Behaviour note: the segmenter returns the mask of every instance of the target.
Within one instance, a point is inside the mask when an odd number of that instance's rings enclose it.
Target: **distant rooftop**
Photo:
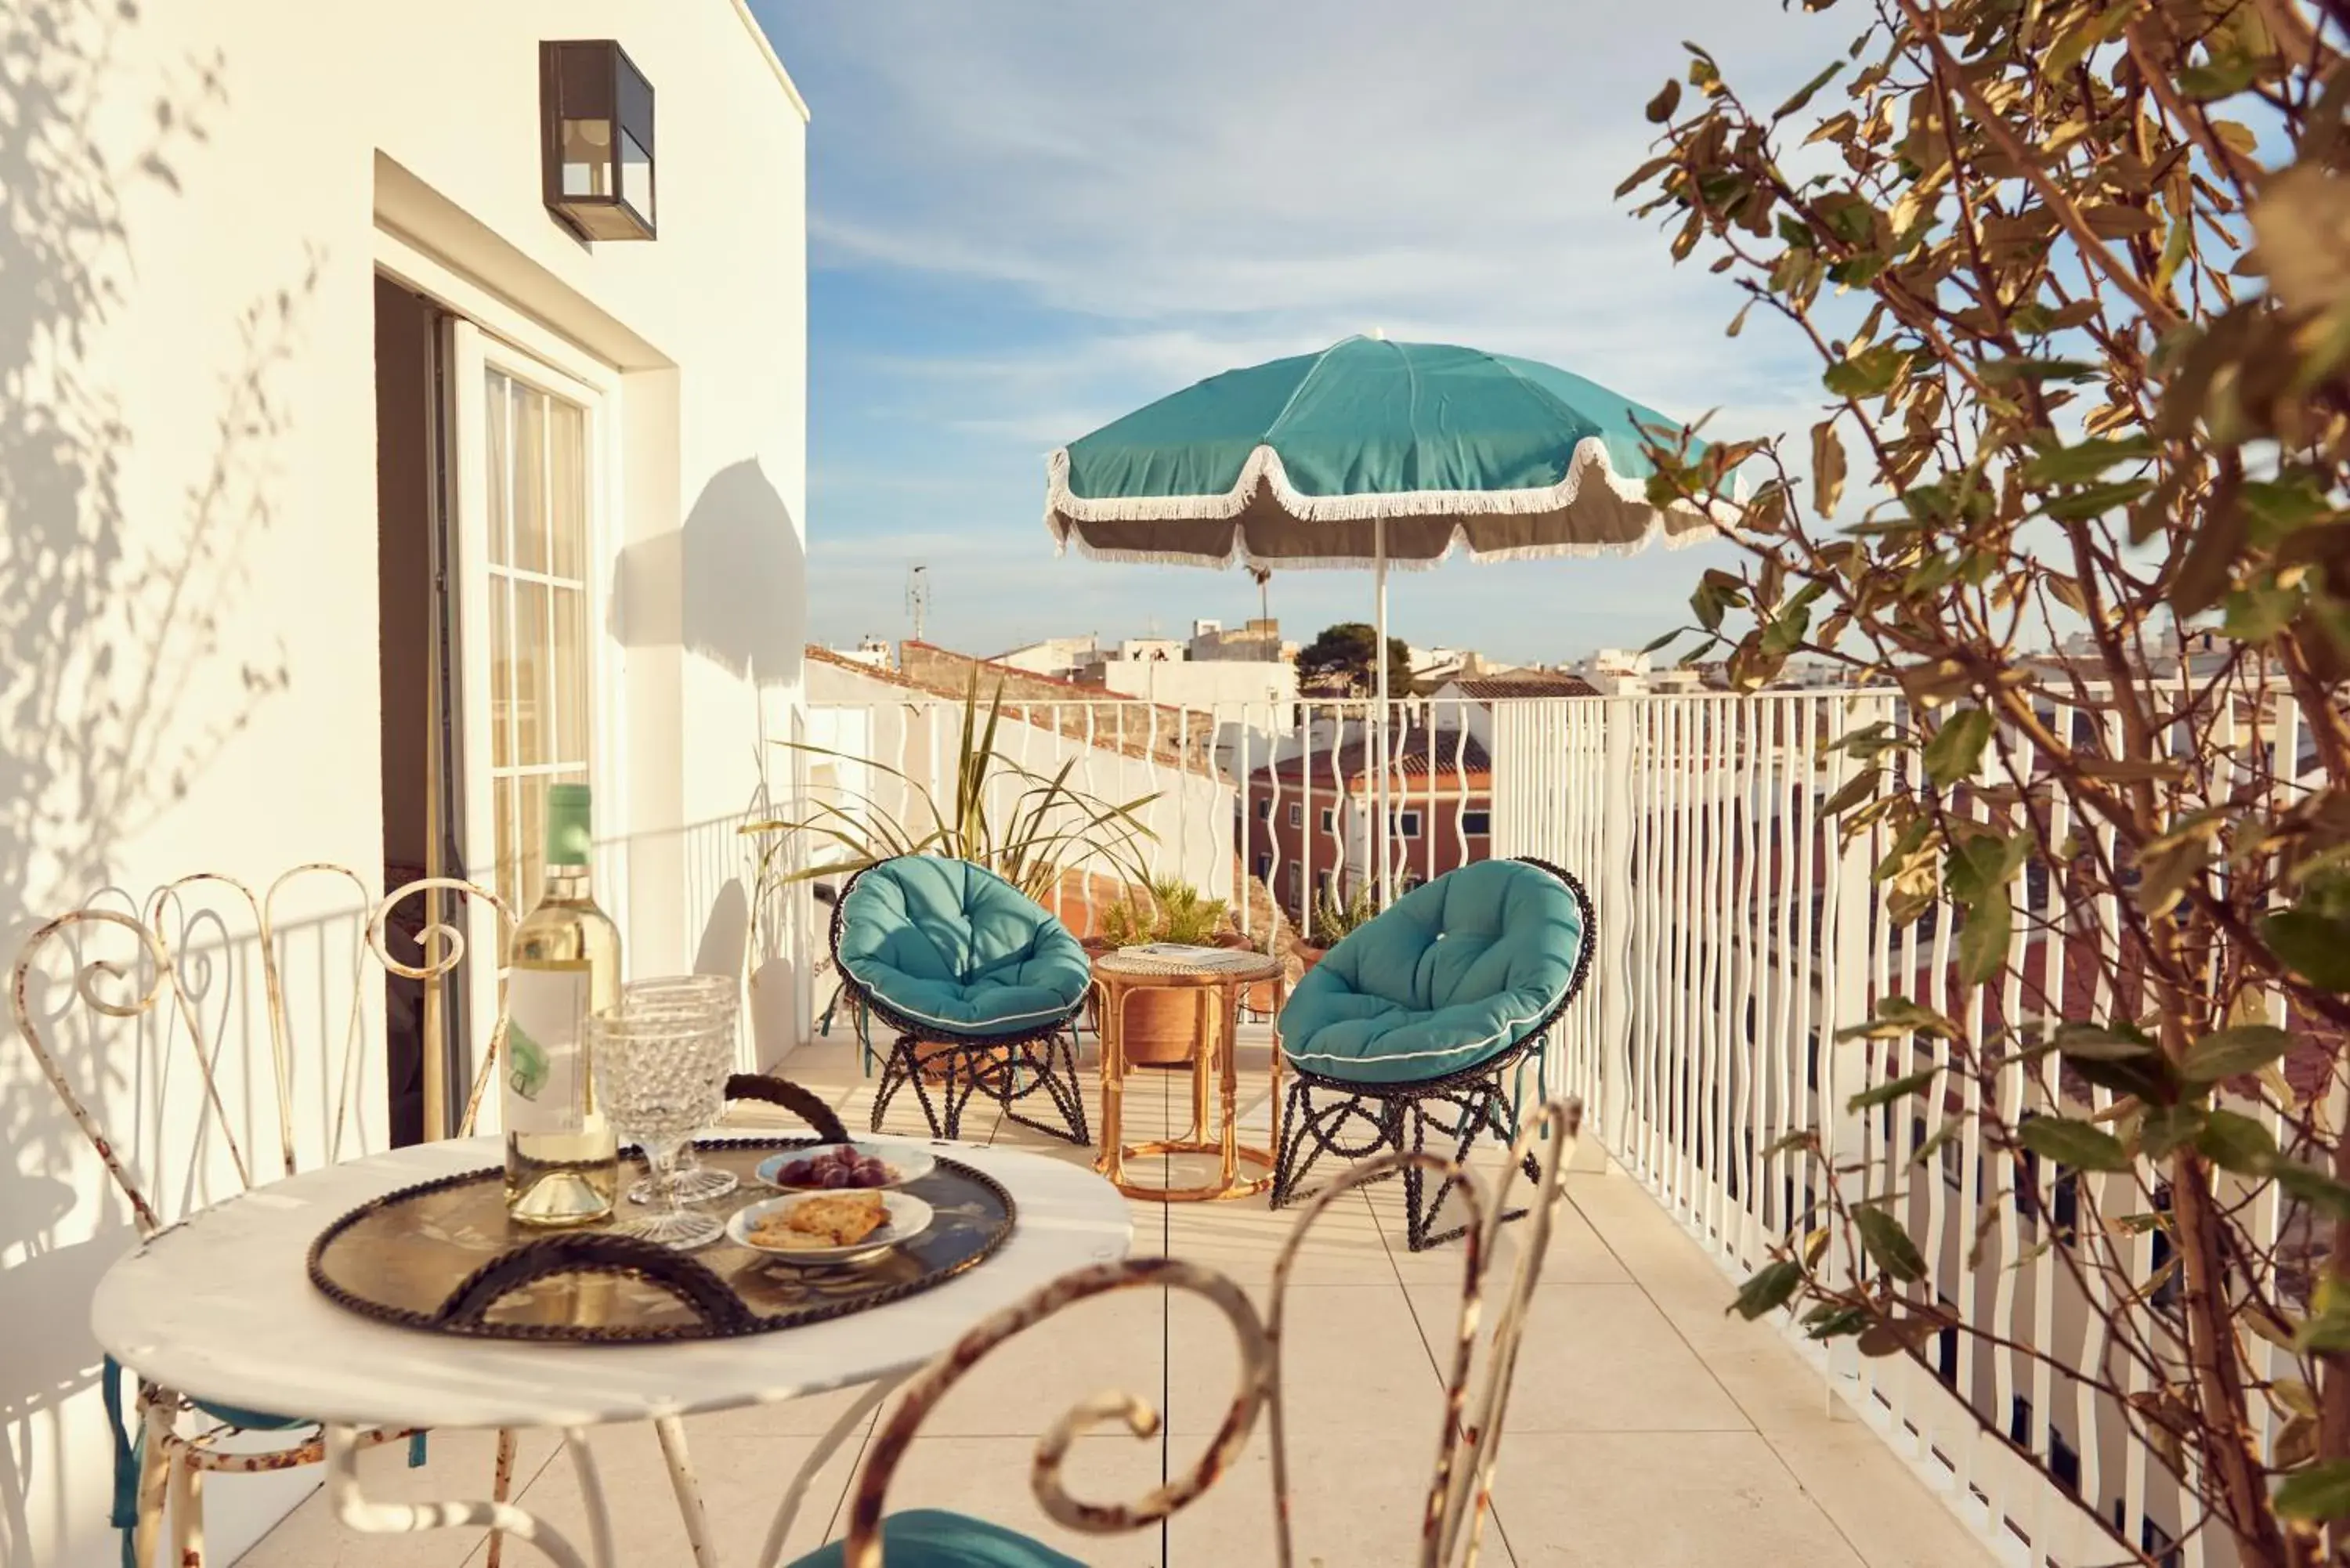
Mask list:
[[[1531,673],[1459,680],[1448,684],[1464,696],[1478,701],[1600,695],[1596,688],[1578,676],[1563,673]]]

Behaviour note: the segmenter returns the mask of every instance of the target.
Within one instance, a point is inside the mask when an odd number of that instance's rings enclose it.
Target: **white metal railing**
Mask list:
[[[1550,1081],[1586,1097],[1610,1152],[1735,1279],[1765,1262],[1771,1243],[1818,1222],[1829,1169],[1849,1197],[1904,1195],[1909,1225],[1960,1320],[2076,1367],[2106,1364],[2099,1324],[2113,1276],[2067,1261],[2066,1247],[2096,1245],[2136,1288],[2150,1288],[2160,1269],[2152,1232],[2040,1244],[2069,1199],[1983,1144],[1981,1085],[1959,1075],[1950,1100],[1846,1115],[1850,1096],[1930,1063],[1933,1040],[1838,1041],[1887,994],[1910,995],[1969,1029],[2108,1015],[2116,1001],[2064,954],[2118,929],[2114,909],[2052,911],[2047,878],[2026,878],[2003,985],[1962,989],[1953,976],[1954,914],[1944,905],[1896,928],[1869,874],[1887,844],[1874,832],[1846,844],[1822,807],[1862,764],[1831,743],[1867,725],[1907,722],[1898,693],[1825,691],[1396,702],[1388,722],[1408,768],[1392,786],[1396,832],[1387,840],[1399,886],[1490,856],[1535,856],[1577,874],[1594,897],[1600,938],[1589,992],[1550,1042]],[[1117,801],[1149,795],[1147,867],[1232,901],[1235,921],[1261,942],[1268,907],[1301,926],[1326,882],[1339,895],[1378,880],[1367,703],[1241,702],[1191,708],[1081,699],[1005,705],[997,750],[1022,767]],[[1950,1333],[1913,1356],[1860,1356],[1849,1338],[1822,1345],[1787,1331],[1847,1402],[2005,1559],[2036,1568],[2077,1568],[2120,1555],[2085,1510],[2094,1509],[2156,1562],[2199,1568],[2228,1558],[2118,1404],[2043,1359]],[[920,814],[909,784],[951,795],[962,704],[920,699],[810,707],[802,734],[841,757],[804,756],[795,790],[852,809]],[[2004,1120],[2054,1089],[2017,1059],[1992,1085]],[[1082,930],[1117,884],[1065,881],[1055,911]],[[2099,1213],[2128,1213],[2123,1176],[2086,1176]],[[2263,725],[2262,741],[2295,756],[2299,730],[2287,709]],[[1777,1143],[1811,1126],[1827,1140],[1824,1165]],[[2126,1394],[2149,1393],[2156,1380],[2139,1362],[2119,1358]],[[2262,1235],[2291,1222],[2271,1192],[2254,1205]],[[2106,715],[2047,713],[2058,735]],[[1960,808],[1986,821],[1999,810],[1975,800]],[[824,927],[810,918],[799,929],[820,949]],[[1919,1153],[1950,1123],[1939,1159]]]
[[[1309,932],[1315,903],[1377,885],[1376,776],[1366,735],[1369,704],[1357,701],[1237,701],[1179,707],[1106,696],[1098,701],[1003,701],[994,752],[1028,776],[1055,777],[1066,765],[1069,786],[1114,804],[1148,800],[1134,814],[1148,831],[1133,851],[1148,876],[1180,879],[1229,904],[1236,926],[1261,943],[1269,910],[1278,908],[1283,927]],[[945,807],[953,795],[964,709],[960,701],[918,697],[904,701],[810,705],[804,715],[795,779],[802,801],[832,805],[863,820],[882,815],[920,832],[931,824],[929,800]],[[1489,708],[1468,701],[1419,699],[1392,704],[1389,743],[1405,762],[1388,794],[1395,828],[1388,842],[1396,886],[1426,879],[1490,853]],[[1072,928],[1087,930],[1128,880],[1119,866],[1100,858],[1067,876],[1050,901]],[[1007,772],[990,798],[998,821],[1009,816],[1025,783]],[[809,839],[807,865],[837,856],[837,846]]]
[[[1951,1075],[1947,1099],[1919,1096],[1856,1116],[1844,1109],[1854,1095],[1933,1064],[1935,1040],[1837,1041],[1888,995],[1906,995],[1955,1020],[1970,1038],[2131,1012],[2095,958],[2116,952],[2116,909],[2054,909],[2049,877],[2024,877],[2003,980],[1988,988],[1959,985],[1954,961],[1955,911],[1940,903],[1894,927],[1869,874],[1888,844],[1879,829],[1846,843],[1821,808],[1862,764],[1829,744],[1866,725],[1908,722],[1895,692],[1648,695],[1503,703],[1494,716],[1494,855],[1538,855],[1585,874],[1599,915],[1593,1004],[1575,1010],[1554,1044],[1553,1077],[1594,1106],[1607,1148],[1737,1278],[1767,1262],[1769,1243],[1822,1224],[1829,1170],[1846,1196],[1894,1200],[1946,1293],[1936,1305],[1991,1337],[1946,1331],[1919,1360],[1900,1354],[1862,1358],[1847,1338],[1823,1347],[1788,1330],[1856,1409],[2009,1561],[2076,1567],[2121,1556],[2084,1510],[2095,1510],[2150,1562],[2189,1568],[2230,1561],[2229,1550],[2144,1438],[2144,1417],[2063,1368],[2107,1370],[2127,1397],[2158,1394],[2177,1345],[2118,1347],[2105,1330],[2117,1289],[2157,1291],[2164,1272],[2155,1230],[2075,1226],[2084,1193],[2106,1218],[2160,1208],[2161,1195],[2124,1175],[2042,1177],[1982,1141],[1984,1110],[2010,1124],[2055,1096],[2049,1058],[2011,1051],[1989,1089],[1971,1074]],[[2221,743],[2259,742],[2288,761],[2301,754],[2297,715],[2282,703],[2255,731],[2240,718]],[[2249,1229],[2262,1246],[2294,1220],[2272,1187],[2248,1195]],[[2046,711],[2052,734],[2110,724],[2106,711]],[[1951,810],[2006,828],[2005,810],[1960,788]],[[1820,1127],[1825,1158],[1777,1147],[1783,1134]],[[2058,806],[2052,838],[2111,829],[2071,821]],[[2009,740],[2018,775],[2035,777],[2040,759]],[[2281,1147],[2291,1133],[2272,1107],[2260,1113]],[[1913,787],[1898,766],[1887,787]]]

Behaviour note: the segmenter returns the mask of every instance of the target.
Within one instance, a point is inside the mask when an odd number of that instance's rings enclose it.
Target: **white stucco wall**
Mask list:
[[[243,0],[119,7],[114,0],[14,0],[0,15],[0,50],[26,67],[0,80],[0,622],[8,639],[0,747],[0,937],[113,885],[136,900],[170,877],[205,867],[259,880],[300,859],[338,860],[377,880],[381,858],[372,296],[384,230],[619,381],[618,530],[595,565],[611,608],[602,630],[627,731],[620,789],[599,794],[598,831],[631,895],[624,916],[632,971],[679,969],[725,930],[737,818],[758,786],[757,736],[778,731],[800,688],[806,486],[805,111],[733,0],[413,0],[396,8]],[[89,1568],[116,1560],[106,1516],[111,1470],[84,1318],[90,1284],[129,1241],[126,1216],[19,1050],[0,1054],[6,1139],[0,1180],[0,1321],[41,1327],[0,1336],[0,1565]],[[583,245],[540,205],[537,46],[541,38],[618,37],[658,92],[659,240]],[[159,1140],[193,1114],[184,1063],[160,1097],[154,1043],[118,1031],[82,1039],[74,1064],[134,1161],[168,1158]],[[307,1481],[237,1478],[208,1490],[213,1561],[228,1562]],[[380,1042],[380,990],[361,987],[366,1024]],[[323,996],[296,1003],[297,1021],[336,1012]]]
[[[1146,659],[1106,661],[1099,666],[1107,690],[1113,693],[1171,706],[1205,710],[1225,705],[1250,705],[1249,722],[1263,722],[1269,710],[1274,728],[1290,728],[1298,691],[1295,665],[1282,661],[1201,660],[1157,660]]]

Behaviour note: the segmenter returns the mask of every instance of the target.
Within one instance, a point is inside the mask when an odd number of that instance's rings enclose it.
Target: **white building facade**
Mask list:
[[[40,66],[0,83],[0,510],[8,641],[7,822],[0,826],[0,924],[11,937],[110,888],[131,908],[172,877],[208,869],[259,885],[299,861],[348,865],[376,895],[425,868],[471,876],[522,905],[535,900],[544,791],[556,781],[594,785],[599,897],[621,922],[631,973],[743,963],[748,888],[738,824],[761,797],[760,741],[786,732],[801,694],[806,495],[806,106],[740,0],[648,6],[614,0],[423,0],[388,10],[249,0],[120,8],[109,0],[23,0],[0,17],[7,54]],[[95,1568],[119,1560],[107,1513],[114,1478],[86,1316],[91,1286],[132,1241],[126,1212],[22,1050],[0,1064],[12,1131],[0,1182],[0,1253],[16,1319],[46,1325],[0,1345],[14,1504],[0,1521],[5,1568]],[[611,39],[652,88],[650,170],[637,166],[656,237],[588,240],[556,215],[543,185],[542,44]],[[86,1092],[136,1168],[152,1158],[148,1131],[188,1112],[185,1066],[165,1076],[148,1025],[72,1038]],[[209,1561],[229,1563],[317,1480],[315,1469],[209,1488]],[[407,1116],[380,971],[366,971],[356,999],[375,1045],[360,1105],[374,1147]],[[191,1201],[221,1195],[216,1170],[190,1184],[184,1168],[141,1172]],[[330,978],[291,1000],[296,1019],[338,1013]],[[358,903],[292,911],[327,929]],[[494,1007],[494,986],[476,982],[467,1015]]]

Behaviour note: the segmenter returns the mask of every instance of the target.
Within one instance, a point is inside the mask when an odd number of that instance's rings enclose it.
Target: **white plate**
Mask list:
[[[933,1221],[933,1210],[921,1199],[901,1191],[865,1189],[882,1199],[889,1217],[886,1224],[861,1241],[846,1248],[785,1249],[762,1246],[751,1238],[752,1226],[770,1213],[785,1212],[819,1196],[838,1196],[838,1191],[795,1193],[747,1205],[734,1213],[726,1223],[727,1236],[735,1243],[778,1261],[798,1263],[833,1263],[869,1257],[921,1234]]]
[[[880,1160],[893,1172],[888,1187],[901,1187],[920,1179],[935,1169],[936,1158],[920,1148],[905,1145],[858,1142],[845,1144],[826,1144],[786,1151],[768,1158],[757,1166],[754,1174],[759,1181],[784,1191],[845,1190],[874,1190],[870,1189],[826,1189],[788,1186],[779,1179],[784,1167],[844,1147]]]

